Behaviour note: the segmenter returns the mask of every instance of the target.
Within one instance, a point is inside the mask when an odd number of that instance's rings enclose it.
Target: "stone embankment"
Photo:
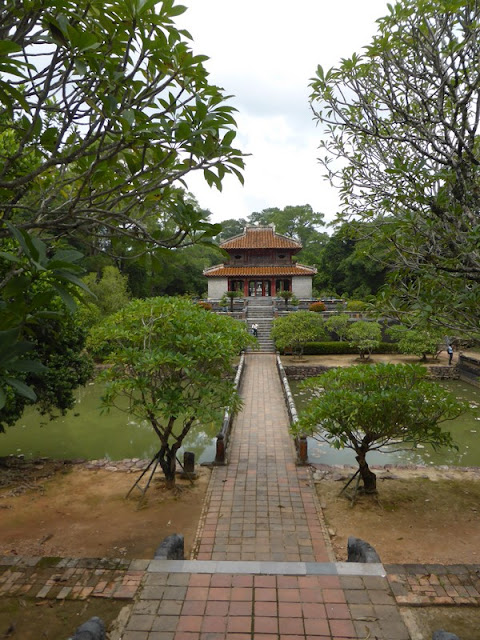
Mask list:
[[[286,374],[289,379],[298,380],[302,380],[311,377],[315,377],[320,375],[333,368],[332,366],[320,365],[284,365],[284,369]],[[437,380],[447,380],[445,379],[455,380],[460,378],[460,373],[457,366],[451,366],[433,365],[428,367],[429,373],[429,378]]]

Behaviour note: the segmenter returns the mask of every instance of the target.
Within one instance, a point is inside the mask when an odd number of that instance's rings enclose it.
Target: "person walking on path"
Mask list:
[[[258,325],[257,323],[253,323],[252,326],[252,333],[254,337],[258,337]]]

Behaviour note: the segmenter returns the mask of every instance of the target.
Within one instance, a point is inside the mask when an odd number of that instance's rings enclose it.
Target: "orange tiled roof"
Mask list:
[[[243,233],[228,240],[220,244],[220,247],[224,249],[242,249],[263,248],[268,249],[272,248],[285,249],[294,249],[299,250],[303,247],[299,242],[275,232],[273,227],[255,227],[246,227]]]
[[[203,273],[207,277],[246,277],[295,276],[312,276],[318,271],[314,268],[298,264],[294,265],[276,266],[226,266],[222,264],[205,269]]]

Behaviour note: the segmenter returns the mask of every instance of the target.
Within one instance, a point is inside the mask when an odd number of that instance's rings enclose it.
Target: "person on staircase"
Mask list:
[[[253,336],[258,337],[258,324],[256,323],[252,323],[252,332]]]

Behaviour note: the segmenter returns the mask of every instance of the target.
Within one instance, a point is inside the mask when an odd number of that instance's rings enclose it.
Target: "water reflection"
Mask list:
[[[159,440],[148,423],[136,420],[125,411],[114,409],[107,413],[100,410],[100,399],[103,387],[97,383],[91,383],[77,390],[76,406],[64,416],[51,421],[33,409],[26,410],[23,416],[13,427],[7,428],[5,434],[0,434],[0,456],[23,454],[28,458],[43,456],[58,459],[81,458],[92,459],[107,458],[111,460],[119,460],[125,458],[151,458],[159,448]],[[194,451],[197,462],[212,461],[215,456],[215,446],[214,439],[219,430],[221,419],[220,413],[217,422],[207,425],[195,424],[187,436],[179,456],[182,461],[183,450]]]
[[[444,423],[444,429],[450,431],[459,449],[442,449],[436,452],[430,445],[419,445],[416,449],[389,453],[369,452],[367,459],[369,463],[374,465],[393,464],[417,464],[463,466],[480,466],[480,389],[461,381],[443,381],[442,385],[453,393],[459,399],[466,400],[469,404],[471,410],[454,420]],[[354,454],[351,450],[338,450],[331,448],[328,444],[309,438],[308,447],[309,461],[315,463],[356,465]],[[301,382],[292,380],[290,384],[299,413],[307,403],[309,398],[309,391],[300,389]]]

